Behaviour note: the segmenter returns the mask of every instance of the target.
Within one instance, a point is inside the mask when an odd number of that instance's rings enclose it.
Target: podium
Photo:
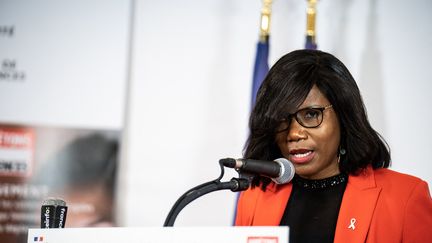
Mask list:
[[[52,229],[29,229],[28,234],[28,243],[117,243],[121,242],[136,243],[227,243],[288,243],[288,227],[274,227],[260,226],[258,227],[129,227],[95,228],[74,228]]]

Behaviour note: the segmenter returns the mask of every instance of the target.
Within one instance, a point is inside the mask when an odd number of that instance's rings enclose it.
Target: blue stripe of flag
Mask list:
[[[256,97],[256,95],[261,84],[267,74],[269,70],[268,60],[269,54],[269,44],[268,40],[264,42],[258,42],[257,45],[256,55],[253,75],[252,92],[252,98],[251,103],[252,107],[255,103]]]

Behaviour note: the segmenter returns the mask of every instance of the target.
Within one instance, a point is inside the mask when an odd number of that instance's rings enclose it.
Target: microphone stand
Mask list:
[[[233,178],[229,181],[225,182],[220,181],[224,174],[224,167],[220,160],[219,163],[221,170],[221,174],[217,179],[204,183],[193,188],[184,193],[175,203],[168,214],[163,226],[166,227],[171,227],[173,226],[177,216],[184,207],[194,200],[202,196],[211,192],[221,190],[225,190],[229,189],[234,192],[243,191],[249,188],[250,184],[250,180],[245,178]]]

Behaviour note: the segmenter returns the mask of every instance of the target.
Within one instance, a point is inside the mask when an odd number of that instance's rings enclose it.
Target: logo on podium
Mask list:
[[[42,236],[37,236],[39,237],[34,237],[33,241],[36,242],[43,242],[44,241],[44,237]]]
[[[278,243],[278,237],[272,236],[252,236],[247,238],[247,243]]]

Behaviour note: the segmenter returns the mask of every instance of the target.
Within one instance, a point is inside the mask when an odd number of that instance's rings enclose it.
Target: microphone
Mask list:
[[[57,199],[53,198],[54,199],[48,199],[43,202],[41,209],[41,228],[64,228],[66,220],[67,211],[67,207],[65,201],[61,199]]]
[[[284,184],[289,182],[293,179],[295,172],[295,168],[291,162],[284,158],[279,158],[273,161],[264,161],[249,159],[240,159],[227,158],[219,160],[225,167],[233,168],[240,172],[252,173],[253,174],[258,174],[262,176],[268,177],[277,184]]]

